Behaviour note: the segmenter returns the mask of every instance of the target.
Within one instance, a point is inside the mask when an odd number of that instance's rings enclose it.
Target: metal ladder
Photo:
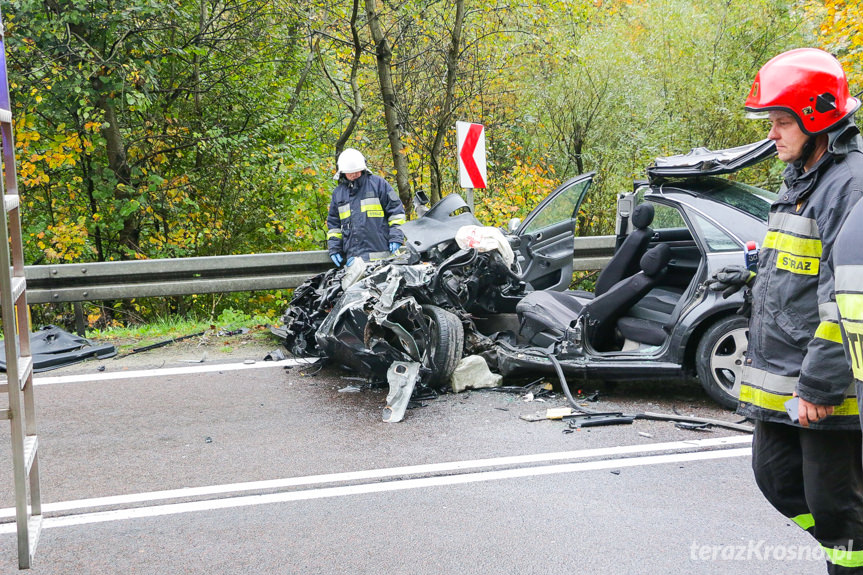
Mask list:
[[[23,253],[12,119],[5,50],[5,32],[0,13],[0,138],[4,176],[0,192],[3,201],[4,215],[0,220],[0,305],[2,309],[2,326],[7,364],[7,381],[0,384],[0,394],[8,394],[8,409],[0,408],[0,419],[10,419],[17,525],[19,569],[29,569],[37,546],[42,524],[41,498],[33,382],[33,365],[30,348],[29,328]]]

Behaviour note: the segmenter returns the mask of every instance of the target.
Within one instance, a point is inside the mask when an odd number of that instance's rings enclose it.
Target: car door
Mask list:
[[[524,220],[516,230],[517,239],[513,246],[522,270],[522,278],[536,290],[547,290],[562,291],[568,288],[572,280],[575,225],[579,208],[585,197],[595,173],[591,172],[568,180],[546,197]]]

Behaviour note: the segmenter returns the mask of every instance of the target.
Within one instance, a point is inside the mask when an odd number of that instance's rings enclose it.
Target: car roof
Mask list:
[[[686,154],[657,158],[653,164],[646,169],[650,183],[655,183],[670,178],[678,178],[699,177],[732,173],[772,157],[776,154],[776,149],[773,141],[767,139],[738,147],[714,151],[703,147],[693,149]]]

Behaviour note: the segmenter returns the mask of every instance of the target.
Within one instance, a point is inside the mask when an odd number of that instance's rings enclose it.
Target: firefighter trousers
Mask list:
[[[857,430],[812,430],[776,423],[757,421],[752,444],[752,465],[757,485],[768,501],[781,513],[810,533],[820,544],[827,563],[828,573],[836,575],[863,574],[863,462],[861,458],[861,432]]]

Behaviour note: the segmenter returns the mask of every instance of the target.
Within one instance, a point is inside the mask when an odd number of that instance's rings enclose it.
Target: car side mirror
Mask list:
[[[423,190],[420,189],[415,191],[413,202],[415,211],[418,217],[423,216],[429,209],[428,204],[430,201],[427,195]]]
[[[510,219],[507,226],[507,230],[511,233],[515,233],[521,225],[521,219],[516,217]]]

